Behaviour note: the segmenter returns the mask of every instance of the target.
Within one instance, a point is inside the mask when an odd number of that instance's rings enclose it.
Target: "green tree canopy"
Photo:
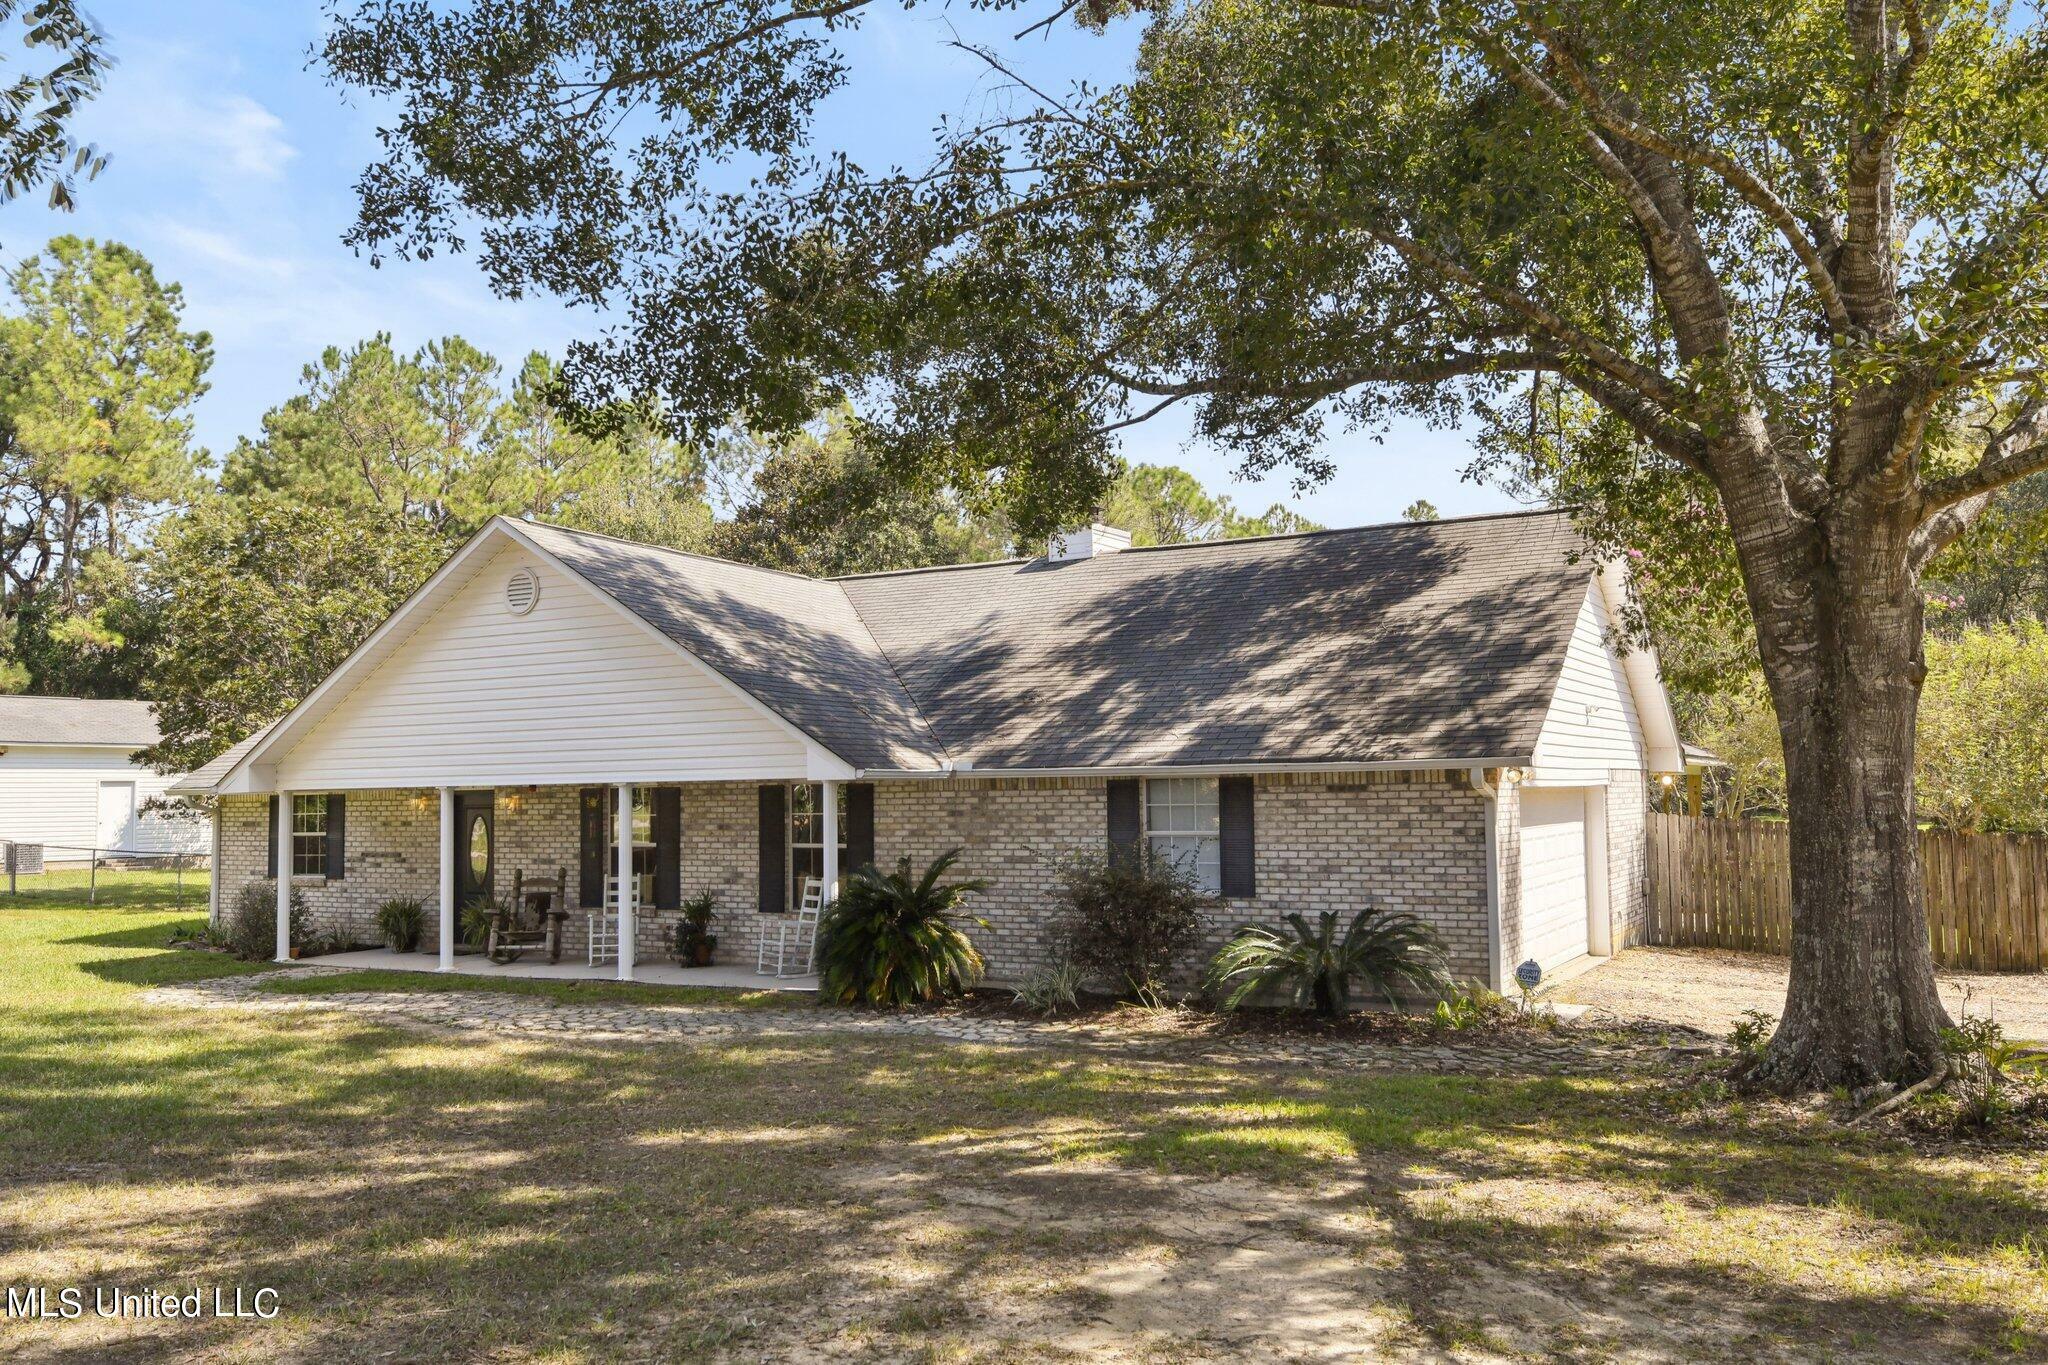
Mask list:
[[[1928,678],[1922,704],[1916,780],[1922,819],[1953,829],[2048,834],[2048,696],[2048,627],[2036,619],[1987,626],[1967,625],[1929,637],[1927,651]],[[1786,770],[1777,724],[1760,677],[1738,682],[1708,695],[1685,699],[1682,717],[1704,745],[1731,766],[1716,780],[1724,812],[1731,815],[1782,814],[1788,805]]]
[[[204,392],[212,356],[209,336],[182,328],[184,301],[178,285],[160,283],[147,260],[127,246],[62,236],[15,269],[9,280],[13,311],[0,319],[0,606],[0,685],[116,696],[133,684],[137,649],[127,641],[126,559],[154,521],[202,492],[204,452],[193,447],[190,407]]]
[[[781,440],[760,443],[760,456],[744,485],[746,499],[729,522],[719,525],[713,544],[714,551],[732,559],[819,576],[882,571],[1001,558],[1007,549],[1002,527],[975,518],[954,493],[894,478],[856,441],[853,424],[843,409],[829,414],[816,430],[803,430]]]
[[[145,693],[156,705],[163,739],[145,757],[161,771],[180,771],[199,765],[285,711],[318,684],[439,565],[453,544],[419,519],[261,492],[247,498],[211,497],[159,531],[141,564],[142,599],[158,625],[146,664]]]
[[[1110,485],[1103,498],[1098,515],[1101,520],[1132,532],[1134,545],[1142,546],[1289,533],[1321,528],[1278,503],[1259,516],[1241,514],[1228,496],[1210,493],[1195,476],[1180,467],[1139,464],[1124,470]]]
[[[1,54],[18,73],[0,91],[0,202],[12,200],[44,186],[51,208],[70,209],[80,174],[89,179],[99,174],[106,160],[93,145],[78,142],[69,129],[81,106],[98,93],[112,60],[101,34],[73,0],[0,0],[0,26],[19,25],[18,41]]]
[[[986,51],[1002,92],[967,119],[938,119],[933,158],[909,171],[871,172],[814,139],[816,115],[848,69],[838,36],[873,0],[810,7],[778,0],[529,0],[512,44],[495,0],[366,0],[336,15],[321,55],[334,78],[390,101],[351,240],[380,257],[471,247],[494,285],[612,306],[625,321],[569,353],[569,386],[588,405],[655,394],[681,430],[744,413],[757,430],[790,431],[825,405],[856,398],[882,464],[998,506],[1030,538],[1091,512],[1114,477],[1116,433],[1169,407],[1192,407],[1197,433],[1240,453],[1246,471],[1326,475],[1325,426],[1471,414],[1490,434],[1554,452],[1598,550],[1700,532],[1655,583],[1702,590],[1716,560],[1732,564],[1785,741],[1795,870],[1791,992],[1760,1078],[1785,1089],[1918,1079],[1941,1060],[1941,1024],[1912,832],[1915,715],[1923,676],[1921,576],[2010,483],[2048,466],[2048,36],[2038,12],[1982,3],[1671,0],[1309,0],[1305,4],[1048,2],[1042,20],[1144,25],[1135,69],[1110,88],[1034,86]]]
[[[593,424],[570,421],[556,398],[556,367],[545,355],[531,353],[507,386],[501,363],[459,336],[443,338],[402,356],[382,334],[349,349],[330,348],[303,372],[304,391],[264,415],[261,438],[241,441],[225,461],[220,485],[234,496],[269,489],[328,505],[353,507],[421,520],[438,531],[467,535],[494,515],[530,515],[576,522],[579,501],[595,498],[592,514],[611,522],[638,507],[637,525],[671,529],[694,520],[691,502],[702,503],[703,477],[697,457],[630,412],[593,435]],[[654,506],[670,499],[682,500],[649,522]]]

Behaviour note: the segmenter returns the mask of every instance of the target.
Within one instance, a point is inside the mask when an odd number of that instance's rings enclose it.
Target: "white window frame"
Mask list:
[[[1221,894],[1220,781],[1212,777],[1145,778],[1142,793],[1144,835],[1153,853],[1193,873],[1196,886],[1209,894]],[[1185,866],[1190,853],[1193,857],[1193,867]]]
[[[327,855],[329,832],[329,807],[327,794],[293,794],[289,875],[293,877],[326,877]]]
[[[633,788],[633,857],[636,874],[638,902],[645,907],[653,904],[658,850],[653,824],[653,787],[637,786]],[[607,835],[604,866],[608,871],[618,866],[617,832],[618,828],[616,786],[606,786],[605,797]]]
[[[803,876],[814,875],[807,866],[799,870],[799,851],[817,851],[821,877],[823,845],[821,810],[823,783],[792,783],[787,786],[785,832],[785,889],[786,911],[793,914],[800,905]],[[837,785],[838,820],[837,829],[841,869],[847,868],[847,800],[849,784],[842,782]],[[814,828],[807,838],[799,838],[799,819],[808,819]],[[799,810],[799,793],[803,793],[804,810]]]

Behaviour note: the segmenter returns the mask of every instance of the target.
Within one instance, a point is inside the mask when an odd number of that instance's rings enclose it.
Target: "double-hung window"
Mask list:
[[[290,868],[292,876],[324,876],[327,870],[328,824],[328,798],[325,794],[293,796]]]
[[[1190,875],[1200,889],[1213,894],[1221,890],[1221,870],[1219,799],[1218,779],[1212,777],[1148,779],[1145,784],[1146,836],[1155,855]]]
[[[636,894],[640,905],[652,905],[655,893],[654,884],[658,858],[653,821],[653,788],[635,786],[632,790],[632,866],[637,887]],[[617,866],[617,806],[616,787],[606,789],[606,859],[604,870],[606,876],[613,875]]]
[[[786,884],[791,911],[800,907],[803,881],[808,877],[822,878],[824,870],[823,847],[823,783],[799,783],[791,785],[788,802],[789,818],[789,874]],[[839,848],[839,865],[843,872],[847,867],[847,783],[838,785],[837,816],[837,840]]]

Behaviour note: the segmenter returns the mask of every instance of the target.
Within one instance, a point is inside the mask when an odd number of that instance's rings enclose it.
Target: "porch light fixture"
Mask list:
[[[418,791],[412,796],[411,804],[415,814],[423,814],[428,810],[431,803],[431,797],[429,793],[424,791]]]
[[[523,797],[521,793],[514,791],[505,794],[503,798],[504,806],[507,813],[517,814],[523,806]]]

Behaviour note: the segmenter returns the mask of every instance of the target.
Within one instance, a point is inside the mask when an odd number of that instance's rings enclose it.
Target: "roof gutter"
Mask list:
[[[1222,763],[990,768],[977,768],[969,764],[948,764],[941,768],[913,770],[873,768],[856,769],[855,780],[940,780],[956,778],[1205,776],[1363,771],[1431,771],[1525,766],[1530,760],[1527,755],[1474,758],[1469,756],[1402,760],[1333,760],[1302,762],[1230,762]]]

